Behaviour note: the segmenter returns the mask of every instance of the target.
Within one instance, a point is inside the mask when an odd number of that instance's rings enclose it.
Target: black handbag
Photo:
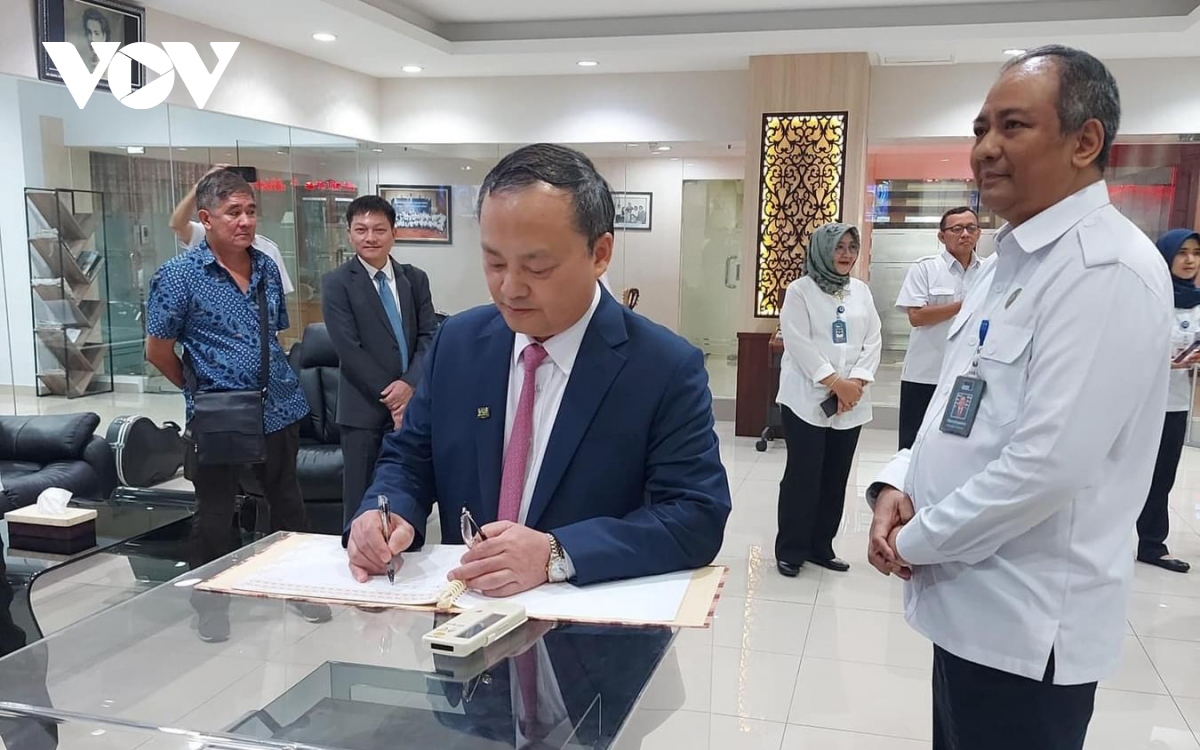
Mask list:
[[[259,314],[260,350],[259,387],[254,390],[218,391],[198,391],[191,367],[187,368],[188,385],[193,394],[194,405],[192,418],[188,424],[188,433],[195,447],[195,459],[199,466],[233,465],[262,463],[266,461],[266,439],[264,429],[264,405],[268,386],[269,359],[266,294],[264,290],[265,282],[260,280],[256,296]]]

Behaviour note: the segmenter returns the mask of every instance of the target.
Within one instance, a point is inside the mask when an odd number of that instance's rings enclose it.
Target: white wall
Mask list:
[[[27,239],[23,191],[26,184],[25,155],[22,146],[22,118],[18,103],[17,80],[0,76],[0,111],[0,163],[5,165],[0,171],[0,248],[2,252],[5,325],[0,326],[0,383],[14,383],[27,386],[34,383],[32,316],[30,296]],[[14,378],[14,364],[9,355],[10,337],[13,359],[19,364]]]
[[[872,72],[869,137],[872,142],[911,138],[968,137],[972,135],[972,123],[998,72],[999,65],[965,65],[917,67],[876,67]],[[1108,63],[1120,86],[1123,114],[1121,135],[1150,135],[1200,132],[1200,58],[1172,58],[1168,59],[1115,60]]]
[[[197,46],[210,68],[216,60],[207,42],[220,41],[240,41],[239,48],[208,103],[205,111],[218,112],[370,140],[379,135],[380,83],[378,79],[151,9],[146,12],[146,42],[187,41]],[[0,0],[0,74],[37,78],[34,12],[33,0]],[[194,108],[194,102],[184,86],[177,82],[168,103]],[[92,99],[113,97],[99,90]]]
[[[745,71],[721,72],[619,75],[544,76],[535,78],[437,79],[394,79],[382,81],[381,138],[388,143],[482,143],[672,141],[739,142],[744,139],[747,84]]]

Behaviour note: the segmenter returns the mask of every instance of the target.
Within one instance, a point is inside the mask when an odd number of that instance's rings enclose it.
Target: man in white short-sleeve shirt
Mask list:
[[[965,292],[981,271],[984,261],[977,256],[976,249],[981,233],[977,214],[969,207],[963,206],[946,211],[940,222],[938,238],[945,248],[942,253],[920,259],[908,270],[896,303],[897,307],[906,311],[912,328],[901,379],[898,450],[911,448],[938,383],[950,322],[959,312]]]
[[[206,234],[204,226],[191,218],[196,215],[196,194],[194,186],[175,208],[170,220],[170,226],[185,249],[195,249],[205,238]],[[256,234],[252,244],[257,249],[267,255],[277,266],[281,277],[282,287],[285,294],[290,294],[295,290],[277,244],[264,236]],[[215,165],[207,174],[223,169],[229,165]]]

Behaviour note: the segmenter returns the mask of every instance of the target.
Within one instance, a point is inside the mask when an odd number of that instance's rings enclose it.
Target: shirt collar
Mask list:
[[[378,269],[372,266],[360,256],[356,256],[367,272],[370,278],[374,280],[376,273],[381,270],[383,271],[389,283],[394,283],[395,280],[394,269],[389,257],[389,259],[382,269]]]
[[[578,321],[565,331],[542,342],[542,346],[546,349],[549,358],[566,376],[570,376],[584,337],[602,297],[601,286],[597,281],[592,302],[588,310]],[[518,364],[525,348],[535,342],[523,333],[516,333],[513,350],[513,365]]]
[[[201,265],[206,267],[217,263],[217,259],[206,238],[193,250],[198,254]],[[250,252],[253,270],[257,270],[262,259],[267,257],[257,248],[252,245],[248,249]]]
[[[1105,180],[1099,180],[1055,204],[1015,228],[1007,224],[996,234],[996,244],[998,248],[1006,244],[1010,237],[1025,253],[1033,253],[1057,241],[1085,217],[1110,203],[1108,188]]]
[[[947,249],[943,249],[941,256],[943,260],[951,271],[955,271],[958,266],[958,261]],[[973,250],[970,261],[967,266],[967,269],[978,268],[980,261],[977,252]]]

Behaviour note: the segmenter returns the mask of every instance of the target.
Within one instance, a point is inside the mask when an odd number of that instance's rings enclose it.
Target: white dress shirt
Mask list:
[[[395,269],[389,256],[387,261],[382,269],[378,269],[372,266],[360,256],[356,256],[367,272],[372,284],[376,289],[378,295],[378,285],[375,279],[376,274],[382,270],[386,278],[386,284],[391,293],[397,309],[400,313],[402,321],[403,319],[403,314],[400,300],[396,286]]]
[[[261,235],[256,234],[252,242],[253,246],[265,254],[275,262],[281,277],[281,283],[284,294],[290,294],[295,290],[282,258],[280,250],[276,243]],[[206,231],[202,223],[191,221],[189,225],[191,234],[185,249],[192,249],[198,246],[206,237]]]
[[[777,402],[791,410],[797,417],[814,426],[850,429],[867,423],[873,418],[868,384],[856,408],[827,418],[819,405],[830,396],[830,390],[819,382],[835,373],[846,379],[859,378],[871,384],[879,364],[882,346],[881,323],[868,286],[859,279],[851,278],[842,300],[821,290],[811,278],[806,276],[794,281],[787,289],[780,319],[784,345]],[[834,344],[833,324],[839,318],[838,307],[844,308],[841,318],[846,322],[846,343]]]
[[[962,300],[965,292],[976,278],[986,261],[973,253],[965,269],[947,249],[938,255],[928,256],[917,261],[908,269],[895,306],[903,309],[945,305]],[[914,383],[937,384],[951,321],[949,319],[935,325],[912,327],[901,380]]]
[[[601,300],[601,286],[597,282],[591,304],[584,315],[571,327],[541,343],[548,355],[537,371],[530,453],[518,520],[519,524],[525,524],[550,437],[578,354],[587,329]],[[525,367],[521,357],[525,349],[536,342],[521,333],[516,333],[509,376],[505,428],[504,447],[507,452],[524,380]],[[568,578],[574,578],[574,568],[567,554]]]
[[[1188,309],[1175,308],[1175,317],[1171,339],[1173,356],[1190,346],[1200,333],[1200,307]],[[1187,369],[1171,369],[1170,380],[1166,412],[1190,411],[1192,396],[1192,386],[1191,371]]]
[[[1144,234],[1110,204],[1106,184],[1098,181],[1015,228],[1005,227],[997,236],[997,260],[984,270],[952,324],[939,386],[912,450],[899,453],[867,494],[872,503],[882,483],[903,489],[912,498],[917,513],[896,538],[898,551],[915,569],[904,596],[908,623],[938,645],[962,659],[1040,681],[1053,650],[1056,685],[1096,682],[1113,671],[1119,661],[1125,630],[1125,601],[1133,564],[1132,531],[1150,483],[1165,413],[1172,302],[1171,283],[1160,255]],[[979,357],[979,374],[987,383],[972,433],[966,438],[939,431],[955,378],[968,372],[980,343],[980,321],[991,324]]]

